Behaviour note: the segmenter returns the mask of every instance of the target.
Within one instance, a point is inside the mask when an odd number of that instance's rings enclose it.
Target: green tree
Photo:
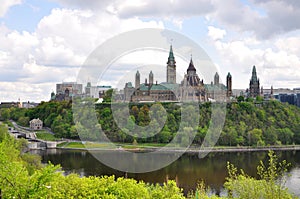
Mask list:
[[[6,120],[10,119],[10,109],[8,108],[4,108],[0,109],[0,117],[2,120]]]
[[[18,124],[22,126],[29,126],[29,117],[23,117],[23,116],[18,119]]]
[[[244,96],[238,96],[237,99],[238,102],[242,102],[245,101]]]

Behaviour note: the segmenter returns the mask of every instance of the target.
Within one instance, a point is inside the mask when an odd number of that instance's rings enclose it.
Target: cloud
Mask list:
[[[268,87],[272,85],[275,87],[299,87],[298,83],[300,78],[300,72],[297,70],[300,66],[300,61],[297,47],[300,41],[293,37],[287,38],[288,44],[285,48],[282,48],[284,40],[275,38],[269,42],[275,45],[270,45],[268,41],[264,42],[259,42],[252,38],[245,37],[240,40],[229,41],[217,40],[212,40],[212,44],[214,45],[222,60],[220,64],[224,70],[225,68],[233,74],[233,88],[247,88],[249,83],[248,79],[250,79],[251,75],[252,66],[256,65],[258,76],[261,81],[261,85]],[[255,41],[253,43],[249,42],[249,41]],[[294,81],[298,79],[298,82]]]
[[[210,0],[188,0],[184,1],[178,0],[164,0],[166,1],[154,0],[142,1],[138,0],[133,2],[129,0],[124,1],[117,1],[114,5],[116,11],[118,15],[123,18],[127,18],[135,16],[154,17],[156,16],[161,17],[161,16],[168,17],[174,16],[179,17],[200,15],[204,15],[212,11],[214,7]]]
[[[0,18],[4,16],[5,16],[5,15],[9,9],[11,7],[15,5],[21,4],[22,0],[1,0],[0,11]]]
[[[10,100],[11,101],[15,101],[15,102],[20,98],[21,101],[36,101],[34,102],[46,101],[50,100],[50,95],[51,91],[55,91],[55,84],[49,83],[33,84],[25,82],[19,81],[12,84],[11,82],[1,81],[0,84],[0,88],[1,92],[0,101],[6,101]]]
[[[223,38],[226,34],[226,30],[221,29],[213,27],[214,26],[208,26],[208,36],[212,38],[214,40],[218,40],[223,39]]]
[[[19,82],[26,82],[26,85],[37,89],[38,84],[42,88],[47,90],[48,94],[46,96],[44,90],[41,94],[43,99],[48,99],[48,95],[51,91],[54,84],[66,80],[76,80],[77,72],[80,67],[91,52],[99,45],[106,40],[120,33],[134,29],[145,28],[164,28],[163,22],[153,20],[145,22],[137,18],[121,19],[114,15],[107,12],[95,12],[91,10],[67,9],[53,9],[49,15],[42,18],[34,32],[9,30],[5,25],[0,25],[0,40],[1,44],[0,55],[1,83],[6,84],[10,82],[15,85],[19,85]],[[12,95],[4,95],[8,99],[13,99]],[[24,89],[24,96],[30,95]],[[14,93],[19,89],[12,89],[11,92]],[[5,90],[1,94],[9,91]]]
[[[236,31],[243,32],[250,32],[259,39],[269,39],[275,36],[287,33],[292,31],[299,30],[300,26],[297,20],[300,16],[300,5],[299,1],[294,0],[290,1],[276,0],[267,0],[263,1],[255,0],[249,1],[252,3],[245,4],[240,1],[236,0],[230,0],[226,1],[213,1],[216,8],[213,12],[208,14],[209,18],[213,21],[217,21],[222,24]]]
[[[98,1],[88,0],[88,4],[85,0],[76,0],[72,1],[66,0],[55,0],[64,5],[104,12],[105,11],[118,16],[120,18],[145,17],[158,18],[172,21],[177,27],[182,28],[182,20],[190,17],[199,16],[207,17],[210,23],[216,23],[221,24],[232,30],[242,33],[251,33],[259,39],[268,39],[274,36],[283,34],[300,29],[300,24],[296,19],[300,18],[300,3],[296,0],[287,1],[283,0],[251,0],[245,3],[245,2],[237,0],[228,0],[224,1],[214,0],[188,0],[184,1],[178,0],[167,0],[163,1],[159,0],[126,0]]]

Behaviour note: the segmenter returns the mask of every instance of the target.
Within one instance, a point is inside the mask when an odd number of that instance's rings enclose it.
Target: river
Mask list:
[[[187,153],[168,166],[159,170],[151,172],[135,174],[136,173],[126,173],[115,170],[104,165],[95,158],[87,151],[59,149],[49,149],[47,150],[38,150],[33,152],[42,155],[42,162],[46,163],[50,161],[54,164],[60,164],[66,174],[73,172],[77,173],[81,176],[89,176],[94,175],[98,176],[107,175],[114,175],[117,177],[126,177],[151,183],[162,183],[169,179],[175,180],[178,186],[182,188],[186,194],[190,190],[194,190],[197,184],[200,180],[204,180],[205,184],[209,186],[213,192],[221,195],[225,194],[222,186],[227,175],[226,165],[228,161],[232,163],[239,168],[241,168],[248,174],[252,176],[256,176],[256,168],[260,161],[260,160],[267,161],[267,152],[263,151],[255,152],[213,152],[207,155],[206,157],[199,159],[197,154],[193,153]],[[277,151],[275,152],[280,161],[284,159],[291,163],[292,165],[289,170],[289,175],[287,178],[286,185],[291,192],[300,197],[300,151],[294,151]],[[111,152],[111,156],[119,152]],[[100,151],[96,153],[104,153]]]

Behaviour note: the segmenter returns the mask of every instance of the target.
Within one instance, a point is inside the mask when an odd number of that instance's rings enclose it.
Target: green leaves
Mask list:
[[[261,160],[260,164],[257,168],[257,172],[261,179],[258,180],[245,174],[242,169],[240,173],[239,173],[237,168],[233,165],[228,162],[227,167],[229,176],[226,180],[224,185],[227,190],[230,197],[239,198],[247,198],[251,199],[266,198],[278,199],[287,198],[294,198],[287,190],[284,186],[284,182],[282,181],[289,165],[285,160],[279,163],[277,157],[272,150],[268,154],[269,158],[267,167]],[[278,180],[281,179],[281,181]]]

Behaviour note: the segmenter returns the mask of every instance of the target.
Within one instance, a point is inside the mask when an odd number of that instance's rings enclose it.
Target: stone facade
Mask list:
[[[36,119],[34,119],[29,122],[30,124],[30,129],[35,130],[41,130],[43,127],[43,122],[38,118]]]
[[[193,62],[192,57],[187,70],[187,74],[185,74],[183,79],[180,84],[176,84],[176,63],[174,55],[172,46],[171,45],[167,63],[166,82],[158,84],[158,82],[154,83],[154,74],[150,70],[149,77],[149,83],[146,78],[145,83],[141,83],[140,79],[140,75],[139,71],[136,72],[135,79],[135,87],[133,87],[131,82],[125,83],[124,94],[124,101],[141,102],[145,101],[149,102],[152,101],[154,102],[158,101],[162,102],[167,101],[179,102],[184,101],[195,101],[202,102],[215,100],[226,101],[229,99],[232,94],[232,78],[229,72],[227,78],[227,84],[226,86],[220,83],[218,74],[217,72],[214,78],[214,83],[210,84],[204,84],[203,79],[201,80],[197,73],[196,69]]]

